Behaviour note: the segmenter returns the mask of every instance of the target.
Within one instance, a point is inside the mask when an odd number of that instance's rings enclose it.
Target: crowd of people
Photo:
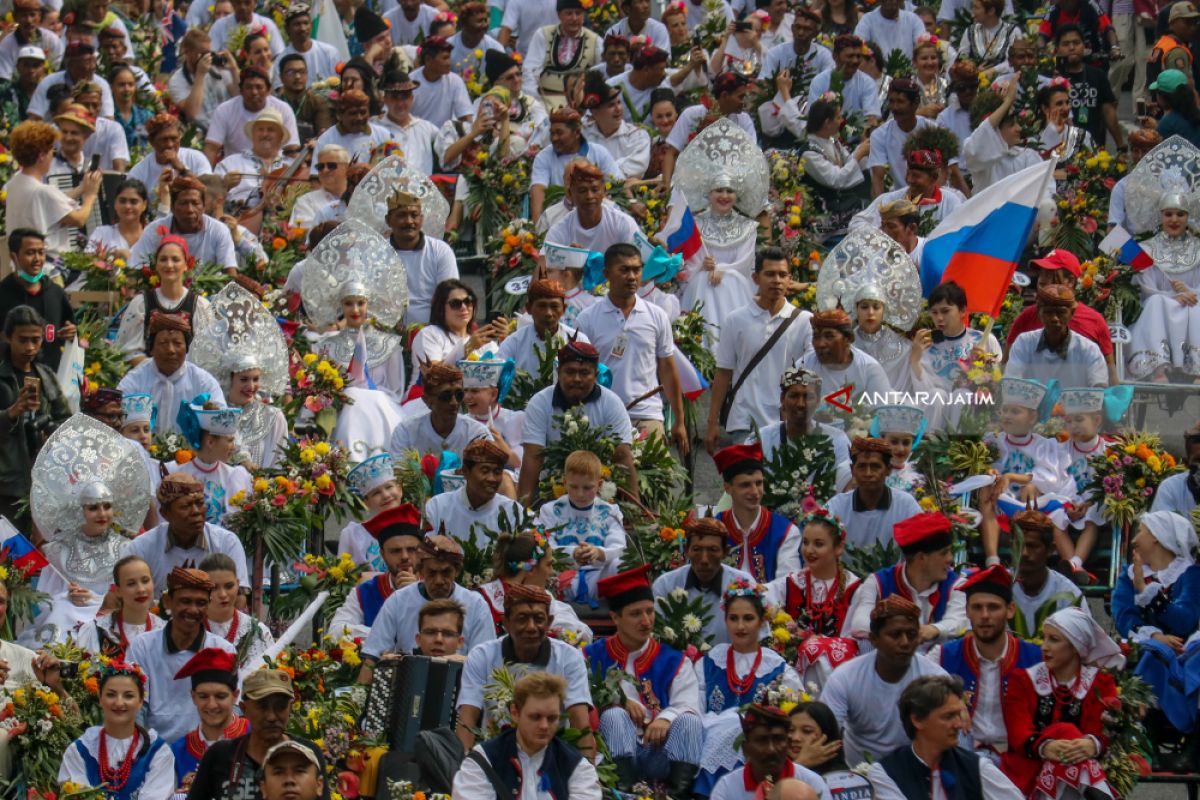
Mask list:
[[[304,800],[447,795],[458,800],[628,797],[798,800],[802,798],[1122,798],[1137,780],[1138,766],[1191,772],[1200,748],[1200,692],[1192,657],[1200,637],[1200,435],[1188,389],[1200,384],[1200,242],[1190,225],[1199,198],[1198,10],[1191,0],[858,2],[854,0],[333,0],[320,5],[249,0],[0,0],[0,167],[8,275],[0,283],[0,530],[6,639],[0,643],[0,774],[36,797],[131,800]],[[306,702],[329,690],[352,727],[390,661],[421,657],[462,666],[439,757],[421,758],[393,783],[394,754],[330,735]],[[307,683],[294,666],[323,647],[325,630],[347,666],[345,685]],[[1167,397],[1170,424],[1133,427],[1130,405]],[[46,786],[33,753],[74,723]],[[59,709],[42,729],[22,722],[25,692]],[[990,201],[1032,173],[1046,174],[1033,196]],[[993,224],[1016,203],[1031,209],[1027,220]]]

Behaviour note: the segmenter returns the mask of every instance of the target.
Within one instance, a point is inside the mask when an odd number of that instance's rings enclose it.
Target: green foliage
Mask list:
[[[681,651],[686,651],[689,646],[695,646],[703,653],[712,647],[712,636],[704,634],[704,628],[713,620],[713,606],[702,596],[690,600],[685,589],[676,589],[664,597],[658,598],[656,602],[656,615],[654,633],[655,638]]]
[[[775,449],[770,459],[764,462],[764,490],[763,505],[791,519],[798,519],[816,504],[825,505],[836,492],[836,459],[831,441],[827,436],[809,434],[794,440],[788,439]]]
[[[865,577],[887,567],[892,566],[900,561],[901,552],[893,540],[882,543],[877,542],[865,547],[858,547],[850,544],[846,545],[844,562],[847,569],[854,574]]]

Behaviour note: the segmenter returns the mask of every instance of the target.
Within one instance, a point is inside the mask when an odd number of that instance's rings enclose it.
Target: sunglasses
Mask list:
[[[465,391],[461,389],[457,390],[449,390],[441,392],[435,396],[437,400],[443,403],[454,401],[461,404],[463,402],[465,395]]]
[[[447,304],[451,309],[456,311],[461,310],[465,307],[473,308],[477,302],[472,298],[455,298],[447,301]]]
[[[340,164],[339,162],[325,162],[323,163],[319,163],[315,166],[318,172],[329,170],[333,170],[337,168]]]

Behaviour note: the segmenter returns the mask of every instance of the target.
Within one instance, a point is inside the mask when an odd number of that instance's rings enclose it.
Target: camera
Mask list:
[[[750,32],[753,28],[752,23],[744,21],[734,22],[734,32]]]
[[[225,68],[228,63],[228,57],[222,54],[212,54],[212,65],[221,68]]]
[[[79,673],[79,663],[68,661],[59,661],[59,671],[62,679],[70,680],[76,678]]]

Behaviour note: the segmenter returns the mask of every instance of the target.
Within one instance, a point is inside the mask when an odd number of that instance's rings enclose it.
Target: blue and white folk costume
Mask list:
[[[121,787],[111,786],[104,791],[107,800],[148,800],[152,798],[169,798],[174,794],[175,784],[174,762],[172,752],[166,741],[152,731],[139,728],[131,738],[121,739],[106,735],[102,726],[94,726],[89,728],[67,748],[63,754],[58,776],[59,785],[69,781],[80,785],[98,787],[103,785],[100,756],[102,743],[108,763],[103,765],[105,774],[121,768],[132,747],[137,748],[126,782]]]
[[[617,572],[625,549],[626,537],[620,508],[599,498],[586,508],[576,507],[565,494],[553,502],[541,506],[536,523],[550,533],[552,544],[556,551],[572,561],[575,548],[584,543],[603,550],[603,562],[576,567],[568,595],[574,602],[597,604],[596,586],[599,579]]]
[[[183,472],[191,475],[201,482],[204,487],[206,521],[220,525],[228,515],[238,510],[231,500],[241,491],[247,496],[253,495],[253,479],[245,468],[220,462],[209,464],[196,457],[185,464],[176,466],[169,472]],[[208,398],[201,396],[188,403],[181,403],[176,420],[180,430],[192,447],[200,449],[203,432],[219,436],[236,436],[242,409],[224,407],[213,409],[204,408]]]

